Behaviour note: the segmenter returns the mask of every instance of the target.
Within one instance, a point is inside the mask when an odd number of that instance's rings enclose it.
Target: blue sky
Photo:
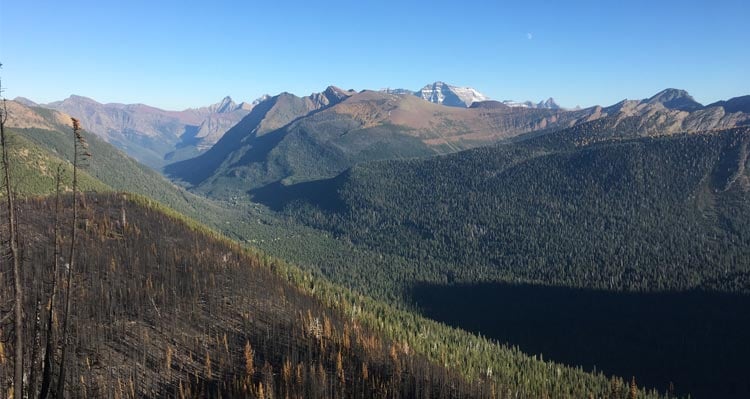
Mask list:
[[[539,100],[552,96],[563,106],[611,104],[625,98],[645,98],[668,86],[686,89],[703,104],[750,93],[750,1],[590,1],[570,2],[433,1],[425,2],[389,1],[287,1],[258,3],[251,1],[33,1],[0,0],[0,72],[6,97],[24,96],[39,102],[59,100],[76,93],[104,102],[144,103],[174,110],[210,104],[229,94],[236,100],[251,100],[263,94],[287,91],[303,96],[332,84],[347,89],[418,88],[437,79],[453,84],[471,86],[496,99]]]

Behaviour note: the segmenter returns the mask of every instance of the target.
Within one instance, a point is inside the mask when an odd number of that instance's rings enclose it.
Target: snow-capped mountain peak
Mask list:
[[[468,87],[461,87],[453,86],[440,81],[427,85],[414,94],[428,101],[435,103],[449,106],[468,107],[474,102],[486,101],[491,99],[475,89]]]

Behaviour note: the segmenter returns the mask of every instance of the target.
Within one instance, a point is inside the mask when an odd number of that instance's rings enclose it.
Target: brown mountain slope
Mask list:
[[[85,198],[81,214],[80,249],[73,278],[72,359],[65,365],[68,397],[427,397],[448,387],[445,397],[483,397],[480,385],[467,383],[455,373],[435,365],[408,349],[373,333],[359,323],[331,309],[275,274],[273,262],[195,229],[158,210],[144,206],[119,195],[98,195]],[[47,312],[37,306],[50,300],[46,281],[50,281],[52,206],[50,199],[22,202],[20,221],[26,260],[26,314],[39,314],[39,326],[47,326]],[[46,342],[46,333],[35,330],[32,317],[26,318],[28,391],[33,395],[41,384],[41,345],[32,342]],[[0,392],[4,398],[9,389],[11,367],[0,367]],[[62,313],[57,299],[53,326],[60,325]],[[0,365],[5,364],[5,353],[0,351]],[[70,196],[63,201],[69,208]],[[67,211],[62,220],[70,220]]]

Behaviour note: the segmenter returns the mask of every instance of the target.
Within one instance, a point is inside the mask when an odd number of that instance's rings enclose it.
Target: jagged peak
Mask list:
[[[323,93],[330,99],[334,99],[334,98],[340,101],[341,100],[351,95],[351,93],[344,90],[336,86],[331,85],[327,87]]]
[[[225,96],[220,102],[213,105],[209,107],[213,112],[218,113],[225,113],[234,111],[238,108],[237,104],[234,102],[230,96]]]
[[[550,97],[546,100],[540,101],[537,105],[538,108],[553,109],[559,109],[561,108],[555,101],[552,97]]]
[[[345,91],[335,86],[329,85],[323,92],[313,93],[309,96],[307,98],[316,103],[320,106],[329,106],[334,105],[338,103],[351,96],[351,92]]]

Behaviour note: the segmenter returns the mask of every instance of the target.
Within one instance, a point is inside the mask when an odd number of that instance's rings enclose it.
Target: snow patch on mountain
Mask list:
[[[532,108],[535,109],[551,109],[556,110],[561,108],[555,101],[554,99],[550,97],[546,100],[543,100],[537,103],[534,103],[530,101],[519,102],[511,100],[505,100],[501,102],[510,107]]]

